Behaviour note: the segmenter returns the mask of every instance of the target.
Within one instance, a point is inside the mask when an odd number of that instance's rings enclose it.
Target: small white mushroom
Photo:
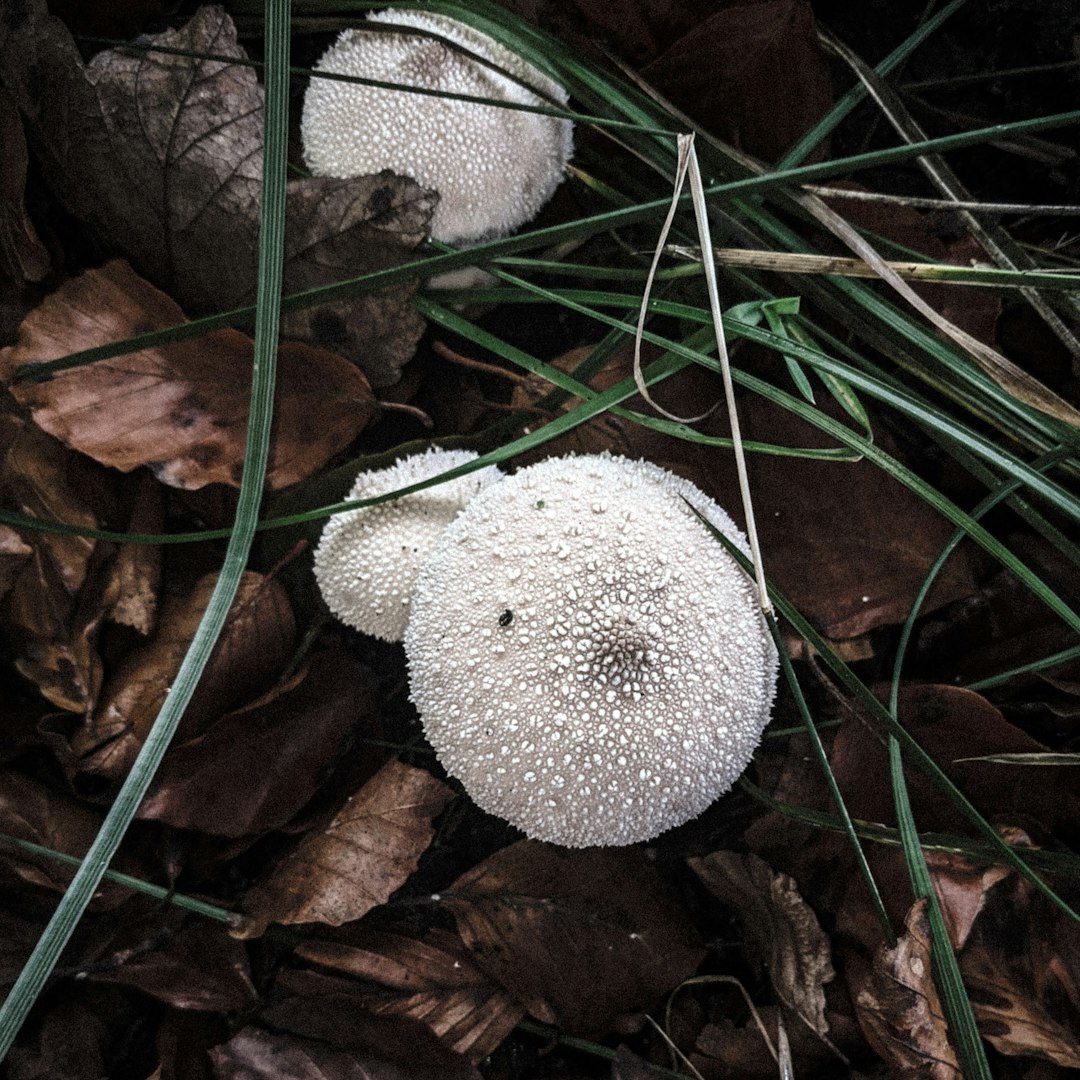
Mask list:
[[[482,492],[441,536],[418,579],[405,638],[412,696],[439,760],[482,808],[519,826],[528,836],[573,847],[626,844],[650,838],[696,816],[732,785],[748,763],[771,711],[779,662],[747,576],[688,507],[683,496],[744,551],[747,543],[727,514],[695,486],[652,464],[602,455],[552,459],[530,467]]]
[[[464,243],[507,234],[533,218],[564,178],[564,166],[572,152],[572,125],[566,120],[501,107],[313,77],[305,95],[301,125],[305,161],[314,174],[346,178],[391,169],[439,192],[440,200],[432,218],[431,236],[447,243]],[[315,70],[529,105],[543,105],[547,102],[509,78],[432,39],[405,33],[346,30],[316,64]],[[445,16],[419,11],[389,9],[369,17],[369,22],[387,22],[435,33],[475,53],[565,106],[568,98],[564,88],[485,34]]]
[[[314,572],[320,591],[331,611],[347,625],[387,641],[402,641],[409,613],[410,599],[418,572],[443,531],[479,491],[503,476],[496,466],[489,466],[442,484],[394,500],[334,515],[326,524],[314,555]],[[469,451],[432,450],[400,459],[388,469],[360,473],[347,498],[368,498],[406,487],[476,459],[477,455]]]

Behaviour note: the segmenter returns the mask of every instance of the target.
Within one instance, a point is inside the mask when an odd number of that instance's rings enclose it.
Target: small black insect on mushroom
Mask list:
[[[513,612],[509,609],[505,609],[498,619],[498,624],[502,627],[509,626],[513,620]]]

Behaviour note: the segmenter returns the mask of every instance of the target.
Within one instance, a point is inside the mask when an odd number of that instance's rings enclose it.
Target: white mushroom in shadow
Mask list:
[[[572,126],[567,120],[495,106],[313,77],[304,99],[301,128],[305,162],[315,175],[347,178],[391,169],[437,191],[440,198],[432,219],[432,236],[447,243],[460,244],[507,234],[533,218],[552,195],[564,176],[564,166],[572,152]],[[314,70],[540,107],[549,102],[502,74],[433,39],[401,32],[352,29],[344,31],[316,65]],[[457,20],[426,12],[392,9],[370,16],[368,22],[397,24],[437,34],[476,54],[564,106],[569,98],[561,86],[493,39]]]
[[[405,638],[412,696],[437,757],[482,808],[511,822],[531,837],[573,847],[627,844],[650,838],[696,816],[731,786],[746,766],[769,719],[779,662],[747,575],[688,507],[684,497],[744,552],[746,541],[725,512],[693,485],[652,464],[603,455],[554,459],[529,467],[481,493],[441,536],[419,576]]]
[[[416,576],[441,534],[478,492],[504,475],[495,466],[487,466],[453,480],[393,500],[334,515],[328,520],[314,554],[314,572],[321,594],[334,615],[356,629],[387,641],[399,641],[403,638]],[[369,498],[407,487],[477,458],[474,452],[431,449],[424,453],[401,458],[389,468],[359,474],[347,498]]]

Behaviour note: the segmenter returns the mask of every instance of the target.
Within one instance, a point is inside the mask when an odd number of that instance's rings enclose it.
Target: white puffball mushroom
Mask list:
[[[453,480],[393,500],[337,514],[328,520],[314,554],[314,572],[320,591],[330,610],[343,622],[370,635],[393,642],[403,638],[409,614],[410,600],[419,570],[441,534],[476,494],[503,475],[497,467],[490,465]],[[477,458],[475,452],[434,449],[400,459],[389,468],[359,474],[347,498],[369,498],[415,484]]]
[[[304,159],[314,175],[348,178],[390,169],[438,192],[440,199],[431,220],[433,238],[453,244],[506,235],[535,217],[564,177],[564,166],[572,152],[572,123],[543,114],[313,77],[305,95],[301,124]],[[433,39],[395,32],[353,30],[345,30],[316,64],[315,70],[529,105],[548,104],[520,84]],[[392,23],[435,33],[477,54],[565,106],[569,98],[564,88],[490,37],[457,20],[421,11],[389,9],[368,17],[368,21]]]
[[[572,847],[623,845],[649,839],[696,816],[731,786],[746,766],[770,717],[779,661],[749,578],[684,502],[683,495],[744,552],[747,542],[726,513],[694,485],[650,463],[605,455],[550,459],[522,470],[481,493],[440,537],[417,580],[405,638],[411,693],[437,757],[480,807],[517,825],[530,837]]]

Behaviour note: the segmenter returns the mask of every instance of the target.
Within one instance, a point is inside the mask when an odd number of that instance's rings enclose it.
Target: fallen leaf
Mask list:
[[[832,100],[832,82],[828,62],[819,45],[811,6],[801,0],[740,0],[726,4],[692,29],[641,70],[641,75],[675,106],[725,141],[768,162],[774,162],[824,114]]]
[[[1027,881],[1014,874],[992,890],[959,959],[981,1034],[1003,1055],[1040,1058],[1066,1068],[1080,1069],[1080,934],[1076,923],[1041,898]]]
[[[80,760],[80,769],[116,779],[125,774],[137,754],[170,689],[216,585],[217,574],[205,575],[186,596],[167,599],[158,631],[150,641],[132,651],[117,667],[105,688],[97,708],[71,739],[71,750]],[[248,570],[243,576],[224,629],[205,668],[180,730],[181,737],[192,735],[265,684],[287,659],[296,629],[284,588],[275,580]]]
[[[0,525],[0,598],[9,591],[26,559],[33,553],[33,549],[23,541],[16,531],[5,525]]]
[[[159,912],[152,921],[143,921],[135,928],[122,927],[118,937],[89,969],[87,977],[90,981],[125,986],[142,991],[176,1009],[209,1012],[223,1011],[234,1012],[249,1008],[257,999],[243,945],[229,936],[223,924],[200,920],[188,922],[173,933],[162,926],[163,920]]]
[[[906,930],[894,949],[881,949],[876,956],[866,981],[856,998],[856,1012],[867,1040],[889,1067],[912,1076],[923,1076],[936,1080],[961,1080],[962,1076],[957,1059],[948,1039],[947,1024],[931,973],[931,953],[925,900],[920,900],[911,908],[906,921]]]
[[[294,996],[263,1010],[260,1019],[276,1028],[301,1037],[317,1039],[327,1045],[340,1048],[356,1056],[370,1071],[358,1075],[366,1079],[386,1076],[388,1080],[419,1080],[430,1077],[434,1080],[479,1080],[479,1074],[467,1060],[444,1044],[423,1023],[400,1016],[376,1016],[368,1012],[351,993],[311,992]]]
[[[248,915],[237,932],[240,937],[258,937],[271,922],[286,924],[319,922],[335,926],[358,918],[384,903],[409,878],[434,835],[431,822],[453,797],[450,789],[425,771],[392,760],[356,792],[324,830],[308,835],[271,875],[247,894],[244,905]]]
[[[22,124],[13,100],[4,90],[0,88],[0,146],[5,147],[0,163],[0,279],[6,278],[18,285],[40,281],[50,270],[50,256],[39,238],[25,208],[24,199],[28,161],[28,153]]]
[[[423,1022],[448,1045],[477,1065],[500,1045],[524,1014],[524,1008],[477,966],[467,948],[456,935],[436,927],[419,939],[406,931],[369,930],[362,925],[345,942],[310,939],[298,945],[294,954],[304,961],[372,983],[373,990],[358,992],[363,1005],[378,1015],[403,1015]],[[299,990],[297,983],[287,984]]]
[[[202,6],[185,26],[141,39],[143,44],[227,57],[229,61],[124,48],[101,51],[84,67],[66,27],[43,13],[44,3],[33,3],[23,25],[0,40],[0,73],[26,116],[45,180],[72,214],[95,229],[194,316],[212,313],[255,302],[263,133],[263,89],[253,68],[232,62],[247,59],[229,17],[220,6]],[[292,293],[401,264],[424,235],[436,197],[411,180],[386,173],[349,180],[310,177],[288,181],[283,289]],[[357,363],[375,386],[394,382],[413,351],[424,324],[408,303],[414,285],[404,285],[285,318],[282,333],[331,348]]]
[[[56,707],[80,714],[93,707],[101,687],[102,665],[96,650],[97,630],[112,601],[103,593],[96,571],[107,556],[108,549],[85,537],[26,531],[22,538],[32,552],[14,568],[10,588],[4,600],[4,622],[17,669]],[[94,496],[102,494],[92,478],[60,443],[11,411],[0,409],[0,498],[16,512],[41,521],[62,521],[78,527],[97,528],[100,522],[89,506],[102,504]]]
[[[776,873],[757,855],[718,851],[701,858],[692,858],[687,862],[712,893],[736,911],[746,930],[745,946],[752,959],[766,969],[779,999],[799,1014],[809,1027],[820,1035],[827,1034],[824,984],[834,979],[830,943],[812,910],[801,897],[794,880],[786,874]]]
[[[439,896],[440,903],[455,916],[460,934],[481,968],[507,988],[536,1018],[575,1034],[600,1034],[655,1005],[657,999],[694,971],[704,954],[683,911],[673,903],[656,871],[640,849],[586,849],[572,851],[533,841],[522,841],[498,852],[467,872]]]
[[[309,668],[283,690],[217,720],[203,735],[171,746],[137,815],[179,828],[235,838],[284,826],[314,795],[337,756],[349,731],[375,711],[375,679],[371,672],[346,653],[334,651],[315,655]],[[237,762],[243,762],[243,775],[238,774]]]
[[[23,321],[16,344],[0,351],[0,376],[20,403],[30,408],[38,424],[61,441],[102,463],[126,472],[146,464],[165,483],[190,490],[212,483],[239,485],[245,454],[252,376],[253,342],[237,330],[221,330],[197,339],[129,354],[60,372],[46,382],[12,382],[21,367],[186,321],[178,305],[133,272],[126,262],[117,260],[65,282]],[[275,490],[304,480],[352,441],[374,413],[374,400],[366,380],[356,368],[338,355],[292,341],[279,346],[276,418],[266,481]]]
[[[952,947],[957,951],[964,946],[991,889],[1011,873],[1005,866],[978,863],[953,853],[928,850],[924,855]],[[1004,838],[1013,846],[1022,846],[1021,839],[1030,844],[1019,830],[1012,830],[1012,834]]]
[[[158,609],[158,591],[161,575],[161,548],[157,545],[142,543],[129,543],[120,546],[116,556],[110,565],[109,572],[114,584],[108,591],[117,594],[108,613],[109,621],[130,627],[145,637],[150,635],[156,624]],[[129,532],[146,534],[161,533],[164,525],[165,503],[163,490],[148,473],[138,473],[132,480],[130,488],[131,515],[127,524]]]

